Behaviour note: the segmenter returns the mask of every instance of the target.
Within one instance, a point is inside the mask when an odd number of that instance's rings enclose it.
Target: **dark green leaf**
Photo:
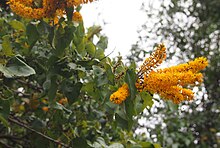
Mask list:
[[[40,36],[38,31],[37,30],[36,26],[32,24],[28,24],[26,28],[26,32],[28,40],[29,45],[32,47],[36,42],[39,38]]]

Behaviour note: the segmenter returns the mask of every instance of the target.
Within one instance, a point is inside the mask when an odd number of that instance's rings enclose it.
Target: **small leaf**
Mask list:
[[[153,97],[152,95],[147,92],[142,91],[142,92],[139,93],[139,95],[137,95],[136,100],[136,108],[135,106],[137,113],[138,114],[144,110],[147,106],[152,107],[153,103],[154,103],[152,99]]]
[[[26,32],[28,40],[29,45],[32,46],[34,45],[39,38],[40,36],[38,31],[37,30],[36,26],[32,24],[28,24],[26,28]]]
[[[15,20],[12,21],[8,23],[12,26],[10,27],[14,28],[16,30],[20,30],[25,31],[25,26],[22,22]]]
[[[2,122],[2,123],[5,127],[9,127],[9,124],[7,120],[0,114],[0,122]]]
[[[10,36],[8,35],[6,35],[2,37],[3,41],[2,42],[2,46],[3,50],[2,50],[4,55],[8,56],[12,56],[13,54],[11,45],[10,40]]]
[[[90,42],[86,44],[85,49],[88,53],[89,55],[93,57],[95,54],[96,47],[95,46],[92,42]]]
[[[109,146],[106,148],[124,148],[124,146],[122,144],[118,143],[114,143]]]

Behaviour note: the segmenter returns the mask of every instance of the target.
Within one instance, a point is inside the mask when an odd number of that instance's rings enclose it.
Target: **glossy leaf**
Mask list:
[[[35,70],[31,67],[26,64],[20,56],[16,56],[14,57],[8,62],[7,66],[4,66],[0,64],[0,70],[4,75],[4,76],[9,78],[16,77],[20,77],[24,76],[25,77],[35,74]]]

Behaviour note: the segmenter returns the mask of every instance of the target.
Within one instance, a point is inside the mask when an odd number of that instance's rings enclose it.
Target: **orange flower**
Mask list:
[[[125,99],[126,101],[126,99],[129,95],[129,89],[127,84],[122,85],[116,92],[114,92],[110,97],[110,101],[116,104],[121,104]]]
[[[49,108],[45,106],[41,108],[43,109],[42,110],[46,112],[50,111],[49,110]]]

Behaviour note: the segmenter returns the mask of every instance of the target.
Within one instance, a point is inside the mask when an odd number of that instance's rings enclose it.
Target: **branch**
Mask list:
[[[43,88],[39,86],[33,84],[19,79],[15,79],[20,83],[26,85],[30,88],[32,88],[32,89],[37,91],[42,92]]]
[[[11,147],[10,146],[6,144],[1,141],[0,142],[0,146],[3,146],[5,148],[13,148]]]
[[[12,118],[14,117],[10,117],[9,116],[8,121],[15,124],[19,126],[27,129],[39,135],[52,142],[58,144],[56,145],[60,145],[66,148],[67,148],[71,147],[59,141],[47,136],[48,135],[45,135],[42,133],[35,130],[28,126],[23,123],[20,122],[15,119]]]

